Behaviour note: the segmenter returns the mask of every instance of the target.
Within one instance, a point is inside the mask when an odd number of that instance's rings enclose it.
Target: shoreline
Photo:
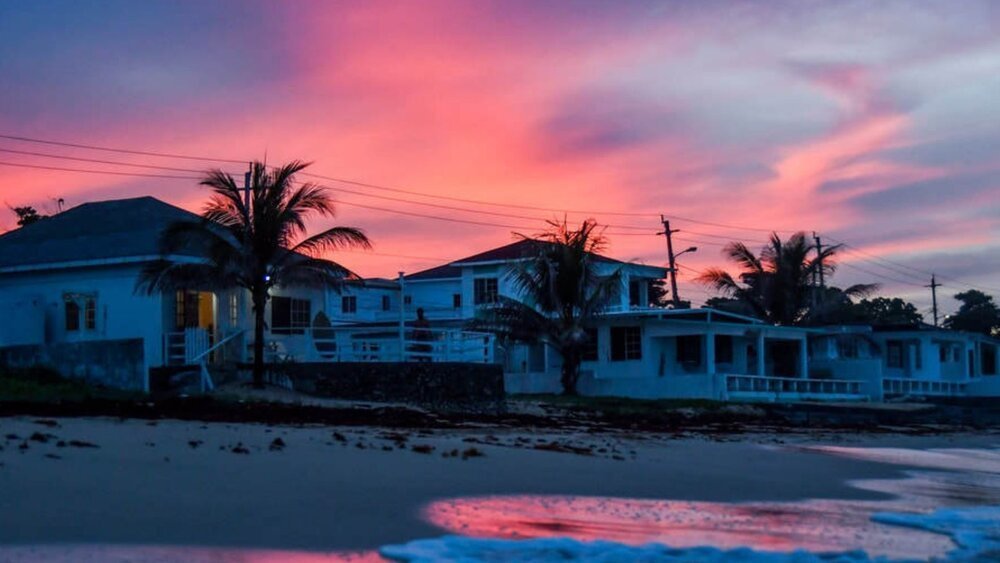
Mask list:
[[[323,551],[366,550],[444,534],[421,516],[428,503],[457,498],[522,495],[625,498],[727,503],[800,501],[816,499],[881,500],[892,495],[853,487],[852,480],[901,478],[907,468],[819,453],[797,446],[819,444],[943,447],[990,447],[1000,442],[994,434],[886,435],[850,435],[838,440],[806,435],[781,435],[786,444],[775,444],[773,434],[747,434],[720,440],[694,434],[683,437],[596,433],[577,428],[526,432],[510,428],[451,428],[389,432],[385,428],[126,420],[110,418],[59,418],[5,417],[0,423],[0,544],[37,545],[82,543],[164,545]],[[469,449],[477,449],[480,455],[462,456]],[[71,440],[97,447],[69,445]]]

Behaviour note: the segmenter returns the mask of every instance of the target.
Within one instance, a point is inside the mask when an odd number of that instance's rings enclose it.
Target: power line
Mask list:
[[[903,275],[912,276],[912,273],[902,271],[900,268],[904,268],[922,276],[931,275],[936,275],[932,272],[917,268],[864,251],[855,246],[833,237],[827,237],[831,239],[857,254],[863,255],[872,258],[868,261],[886,269]],[[1000,289],[992,287],[972,284],[959,279],[938,274],[937,277],[956,284],[986,291],[1000,292]],[[875,261],[884,262],[886,265],[877,264]]]
[[[888,276],[870,270],[847,262],[842,262],[838,265],[853,269],[884,280],[915,287],[923,287],[923,285],[918,283]]]
[[[563,209],[548,207],[495,202],[469,198],[461,198],[399,188],[303,171],[301,175],[373,189],[397,192],[424,197],[448,200],[472,204],[559,213],[582,215],[636,217],[657,217],[661,214],[649,212],[620,212],[603,210]],[[248,160],[242,160],[129,149],[51,140],[5,134],[0,134],[0,138],[28,142],[109,152],[210,162],[223,162],[245,164]],[[734,230],[765,232],[797,232],[793,230],[781,230],[742,226],[706,221],[670,214],[666,217],[692,223]]]
[[[19,141],[92,150],[158,157],[213,162],[224,162],[242,164],[246,164],[248,160],[241,160],[196,156],[157,152],[126,149],[74,143],[39,139],[5,134],[0,134],[0,138]]]
[[[164,178],[177,179],[188,179],[197,180],[201,178],[194,176],[186,176],[172,175],[122,172],[58,167],[39,165],[25,164],[0,161],[0,165],[25,168],[41,169],[57,171],[97,174],[103,174],[123,176]]]
[[[29,151],[24,151],[4,148],[0,148],[0,152],[57,159],[122,166],[170,171],[189,172],[203,174],[202,170],[143,164],[98,159],[94,159]]]

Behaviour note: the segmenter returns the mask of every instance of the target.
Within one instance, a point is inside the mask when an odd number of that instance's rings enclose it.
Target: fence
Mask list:
[[[867,398],[864,388],[866,382],[860,380],[812,379],[743,375],[725,375],[725,398],[761,398],[773,400],[788,399],[820,399],[825,400],[838,399],[855,400]]]

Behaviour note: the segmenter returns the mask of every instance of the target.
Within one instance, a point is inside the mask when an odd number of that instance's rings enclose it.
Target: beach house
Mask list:
[[[909,396],[1000,396],[1000,340],[985,335],[949,330],[926,324],[892,326],[844,326],[826,327],[812,336],[810,366],[814,376],[835,379],[862,379],[872,400]]]
[[[582,394],[646,398],[762,399],[861,399],[865,397],[860,380],[820,381],[809,378],[808,353],[809,329],[773,326],[753,318],[710,309],[666,309],[650,302],[650,284],[667,276],[665,268],[594,255],[598,276],[620,271],[622,289],[614,303],[590,327],[590,342],[583,362],[579,390]],[[402,288],[406,314],[420,307],[437,325],[448,326],[473,320],[479,307],[494,303],[499,296],[521,299],[508,274],[513,264],[528,259],[533,247],[528,241],[519,241],[406,276]],[[496,360],[504,365],[506,390],[511,393],[552,393],[561,391],[559,379],[561,360],[555,351],[543,343],[498,342]]]
[[[151,371],[161,367],[195,365],[207,360],[245,360],[250,347],[253,322],[249,297],[242,290],[157,292],[150,295],[136,288],[142,269],[154,260],[193,261],[200,259],[195,248],[170,256],[160,255],[159,236],[168,225],[178,221],[200,221],[199,216],[149,196],[84,204],[0,236],[0,343],[0,361],[8,365],[50,365],[63,373],[107,385],[149,391]],[[280,351],[280,340],[312,327],[320,311],[334,311],[333,319],[353,316],[351,303],[342,300],[337,288],[321,287],[275,288],[267,309],[269,350]]]

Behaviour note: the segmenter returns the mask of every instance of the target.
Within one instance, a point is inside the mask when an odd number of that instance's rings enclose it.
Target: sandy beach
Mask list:
[[[808,450],[813,445],[968,449],[997,447],[1000,435],[951,433],[935,436],[862,435],[689,437],[680,439],[649,435],[474,430],[390,431],[372,428],[301,427],[171,421],[17,417],[0,420],[0,545],[103,544],[227,547],[318,552],[366,550],[449,533],[426,518],[426,507],[440,500],[497,496],[552,495],[729,503],[840,499],[874,501],[891,498],[890,494],[851,486],[848,481],[899,479],[905,466]]]

